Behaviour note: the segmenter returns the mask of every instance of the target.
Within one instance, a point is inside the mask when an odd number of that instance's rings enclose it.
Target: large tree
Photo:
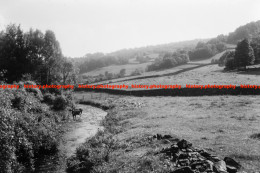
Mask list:
[[[246,66],[254,64],[255,59],[254,52],[252,48],[248,39],[245,39],[238,43],[236,48],[234,60],[235,65],[239,68],[243,68],[246,69]]]
[[[63,58],[62,61],[61,66],[61,70],[60,68],[62,75],[63,85],[65,85],[69,77],[73,72],[74,68],[72,62],[68,61],[67,58]]]
[[[61,77],[60,74],[62,54],[59,43],[56,39],[55,35],[52,31],[48,31],[44,34],[38,30],[32,30],[24,33],[20,27],[14,24],[9,24],[5,30],[0,32],[0,80],[5,80],[10,83],[14,81],[18,81],[22,79],[24,75],[29,74],[33,80],[43,84],[48,84],[55,80],[57,81]]]
[[[54,32],[53,32],[49,30],[47,31],[46,32],[44,38],[44,46],[43,53],[44,59],[43,57],[44,62],[44,66],[46,73],[46,81],[44,81],[48,84],[52,82],[52,76],[60,70],[57,69],[62,61],[62,54],[61,49],[59,43],[56,39]]]
[[[252,39],[251,44],[250,44],[252,47],[254,51],[255,60],[255,64],[259,64],[260,62],[260,32],[259,35],[253,38]]]
[[[28,66],[27,51],[28,51],[25,46],[24,37],[23,32],[20,27],[13,24],[7,26],[5,31],[1,33],[0,44],[0,70],[2,74],[2,77],[6,79],[9,82],[15,81],[19,80],[24,73],[28,72]]]

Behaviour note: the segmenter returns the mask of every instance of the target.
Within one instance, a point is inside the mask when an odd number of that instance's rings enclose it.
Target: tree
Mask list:
[[[30,66],[28,74],[29,72],[34,80],[39,82],[43,81],[41,80],[45,74],[42,70],[44,65],[43,60],[44,38],[44,34],[39,30],[34,30],[30,29],[30,31],[24,34],[25,40],[26,48],[28,51],[27,58],[29,62],[28,61],[28,66]]]
[[[245,70],[246,68],[246,66],[254,64],[255,59],[254,52],[251,46],[248,39],[245,39],[243,40],[237,44],[237,45],[235,53],[234,62],[236,66],[236,67],[241,68],[242,66]]]
[[[126,73],[126,69],[121,69],[119,73],[120,77],[124,77]]]
[[[72,62],[68,61],[67,59],[63,58],[61,66],[62,80],[63,78],[63,85],[65,85],[67,80],[69,76],[73,71],[73,66]]]
[[[7,26],[5,31],[1,33],[0,38],[1,36],[0,47],[0,70],[3,76],[1,77],[7,79],[7,82],[11,82],[19,80],[23,74],[27,73],[29,69],[28,66],[27,51],[25,45],[23,32],[20,27],[13,24]]]
[[[252,38],[252,40],[250,44],[252,47],[254,51],[255,60],[255,64],[256,64],[260,63],[260,35],[259,35],[256,37]]]
[[[46,73],[46,84],[51,83],[51,75],[54,73],[56,66],[57,68],[61,61],[62,54],[59,43],[56,39],[54,32],[53,32],[49,30],[47,31],[46,32],[44,38],[44,49],[43,53],[44,57],[44,62]]]
[[[227,59],[232,58],[234,59],[235,53],[235,51],[231,50],[232,51],[228,50],[219,58],[218,62],[218,66],[222,67],[227,65],[226,64]]]
[[[234,59],[232,56],[231,58],[227,58],[225,64],[225,69],[227,70],[231,70],[235,69],[235,66]]]

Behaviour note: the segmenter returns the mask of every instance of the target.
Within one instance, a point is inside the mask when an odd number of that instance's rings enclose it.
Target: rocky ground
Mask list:
[[[167,141],[173,140],[173,142],[168,142],[172,144],[171,145],[171,146],[163,149],[159,152],[166,154],[170,163],[171,163],[174,170],[173,173],[234,173],[238,172],[241,168],[243,166],[233,159],[229,157],[225,157],[222,161],[218,156],[211,154],[205,150],[204,149],[200,149],[193,147],[191,143],[183,139],[181,140],[174,138],[171,137],[171,135],[165,135],[157,134],[152,137],[158,140],[169,140]]]

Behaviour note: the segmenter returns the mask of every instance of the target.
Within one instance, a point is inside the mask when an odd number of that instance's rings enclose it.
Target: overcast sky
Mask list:
[[[260,20],[260,0],[0,0],[0,28],[3,29],[7,24],[12,23],[20,24],[25,31],[30,28],[39,29],[43,31],[49,29],[54,31],[59,41],[64,55],[74,57],[82,56],[87,53],[100,52],[109,52],[124,48],[130,48],[142,46],[159,44],[198,38],[207,38],[214,37],[220,34],[227,34],[240,26],[252,21]]]

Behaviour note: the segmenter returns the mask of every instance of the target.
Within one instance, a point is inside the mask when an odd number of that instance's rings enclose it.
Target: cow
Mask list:
[[[74,109],[76,108],[69,110],[72,111],[73,120],[77,119],[76,118],[76,115],[81,115],[83,111],[84,110],[80,108],[78,109]]]

